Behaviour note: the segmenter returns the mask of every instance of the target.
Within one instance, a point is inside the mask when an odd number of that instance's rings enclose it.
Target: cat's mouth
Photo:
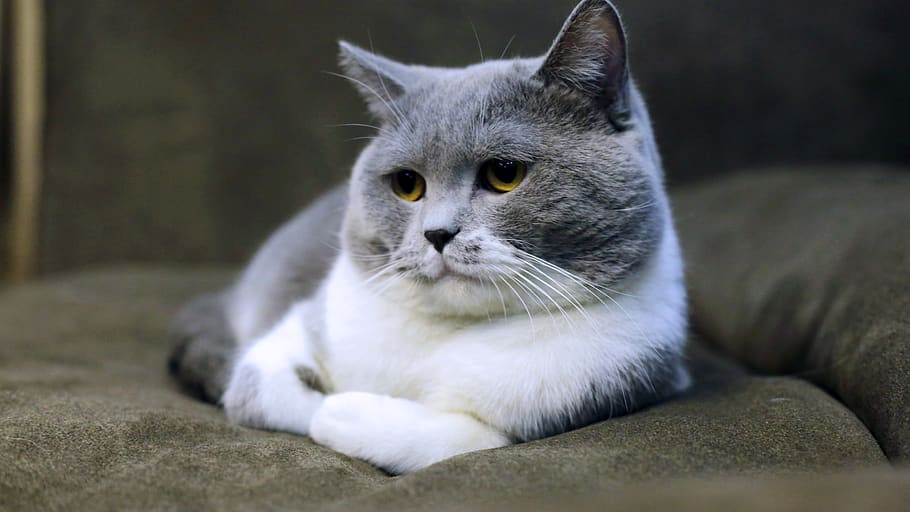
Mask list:
[[[436,255],[427,261],[425,260],[419,269],[418,274],[425,282],[432,283],[438,283],[446,281],[463,282],[477,282],[480,278],[470,271],[464,264],[449,256],[441,255]]]
[[[432,272],[428,272],[423,274],[428,281],[437,282],[445,280],[475,280],[475,277],[462,273],[448,265],[444,265]]]

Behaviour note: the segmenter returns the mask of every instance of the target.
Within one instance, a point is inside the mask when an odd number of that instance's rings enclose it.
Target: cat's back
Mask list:
[[[339,233],[347,203],[346,185],[333,188],[285,224],[269,238],[243,273],[229,294],[227,308],[231,329],[238,341],[242,345],[256,338],[277,322],[292,304],[312,294],[325,277],[340,249]]]

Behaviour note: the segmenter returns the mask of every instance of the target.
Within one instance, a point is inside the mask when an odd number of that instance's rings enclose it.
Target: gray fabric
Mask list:
[[[510,55],[542,55],[576,1],[562,0],[529,5],[521,0],[444,2],[301,1],[201,0],[186,2],[151,0],[86,0],[47,2],[48,94],[45,170],[39,269],[47,273],[107,262],[241,262],[266,235],[310,199],[344,177],[361,143],[347,140],[370,132],[330,125],[369,121],[351,86],[321,72],[337,70],[335,40],[342,36],[369,48],[369,33],[377,49],[399,59],[437,65],[463,65],[480,59],[471,25],[475,25],[487,57],[497,57],[514,34]],[[845,159],[910,160],[906,135],[910,130],[910,74],[905,57],[910,51],[910,12],[905,1],[753,0],[720,3],[703,0],[628,0],[618,2],[629,28],[632,71],[649,102],[672,184],[699,175],[755,163]]]
[[[736,176],[680,191],[675,195],[678,224],[688,263],[689,284],[696,325],[707,338],[730,355],[761,372],[787,374],[817,382],[847,404],[868,425],[890,458],[910,459],[910,238],[910,172],[866,165],[846,168],[818,166],[810,168],[768,170]]]
[[[743,512],[794,512],[817,511],[833,512],[884,511],[905,511],[910,509],[910,473],[894,473],[887,471],[864,471],[859,473],[770,479],[742,479],[730,478],[713,480],[693,479],[650,482],[621,487],[602,495],[539,495],[512,502],[499,500],[487,506],[477,507],[473,503],[442,507],[436,510],[526,511],[531,510],[559,512],[574,511],[666,511],[681,512],[730,511]]]
[[[469,508],[558,493],[588,496],[600,504],[628,483],[689,477],[769,477],[873,467],[889,472],[876,441],[851,412],[817,388],[798,379],[754,376],[698,348],[691,355],[697,385],[690,393],[671,402],[542,441],[457,457],[405,477],[391,478],[364,463],[331,452],[302,437],[228,426],[220,410],[181,394],[166,374],[167,328],[178,305],[191,296],[224,283],[228,273],[202,270],[122,269],[85,273],[0,292],[0,510],[160,509],[317,509],[328,506],[346,510]],[[752,490],[729,491],[748,502]],[[637,496],[651,500],[646,488]],[[662,510],[675,510],[668,500]]]

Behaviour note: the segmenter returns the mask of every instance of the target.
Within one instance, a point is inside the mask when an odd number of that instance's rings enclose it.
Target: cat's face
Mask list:
[[[489,62],[454,71],[404,66],[348,46],[342,46],[347,70],[371,98],[371,106],[384,122],[355,165],[343,237],[344,247],[381,293],[392,293],[415,306],[434,313],[477,316],[565,308],[607,299],[608,290],[620,287],[653,252],[666,222],[666,206],[647,116],[625,73],[624,47],[621,68],[614,62],[600,62],[601,75],[593,76],[587,58],[616,59],[618,52],[614,43],[603,52],[566,55],[566,47],[582,51],[585,43],[605,45],[586,31],[604,31],[603,20],[614,23],[608,28],[619,31],[615,12],[604,2],[587,1],[578,7],[547,58]],[[601,85],[582,90],[582,79],[596,79]],[[603,85],[607,81],[626,81],[621,87]]]

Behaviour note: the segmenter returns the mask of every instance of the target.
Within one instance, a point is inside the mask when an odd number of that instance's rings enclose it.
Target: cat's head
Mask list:
[[[429,312],[457,315],[482,315],[551,309],[602,300],[598,295],[609,288],[620,288],[653,254],[669,220],[659,161],[645,108],[629,76],[625,35],[616,9],[606,0],[584,0],[573,12],[547,54],[542,58],[490,61],[455,70],[402,64],[341,42],[341,63],[348,77],[360,90],[381,126],[354,166],[342,240],[345,250],[378,288]]]

